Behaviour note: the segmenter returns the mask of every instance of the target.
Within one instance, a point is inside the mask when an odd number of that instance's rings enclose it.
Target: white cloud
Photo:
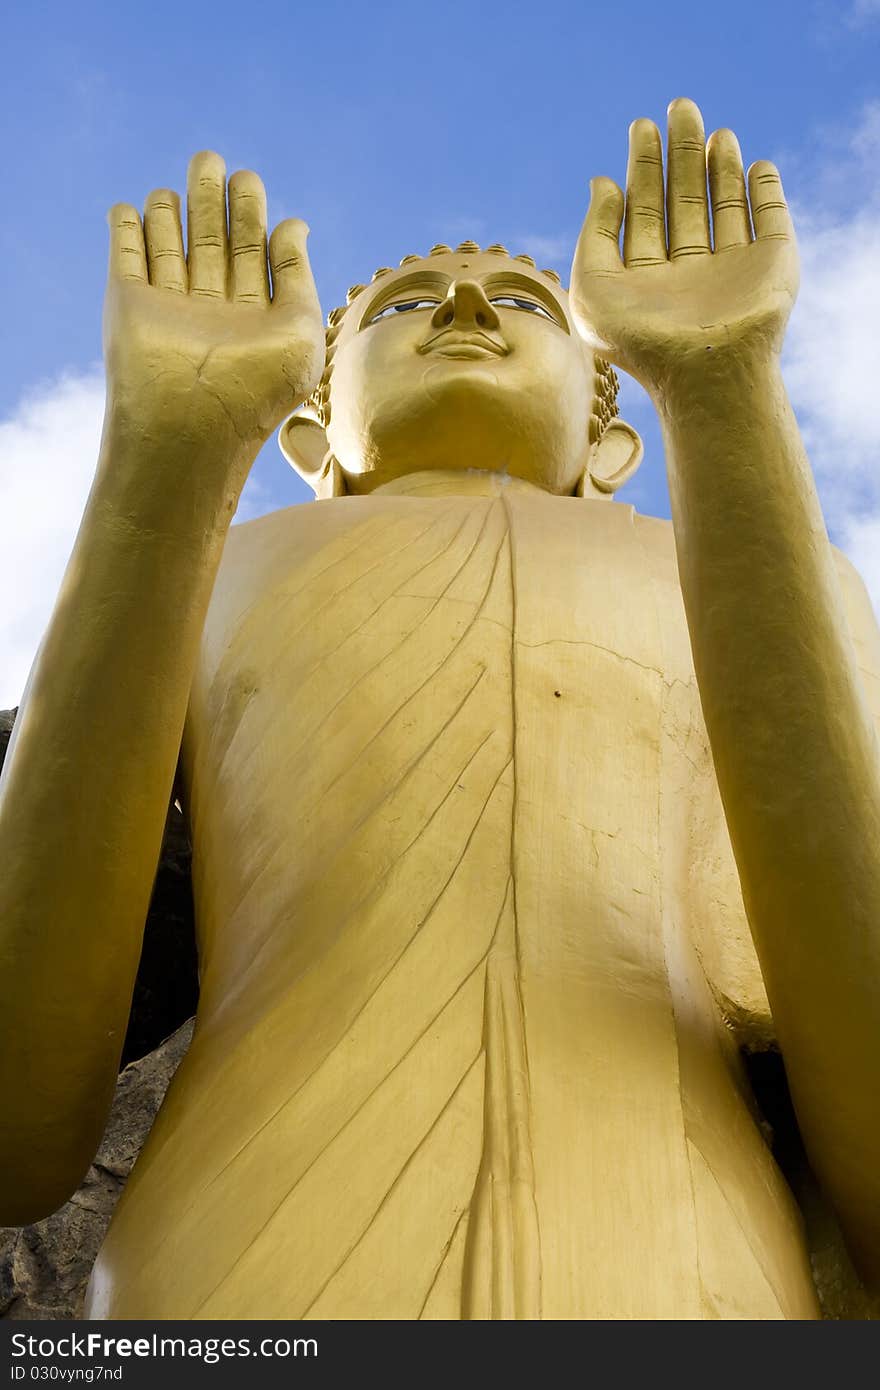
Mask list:
[[[802,424],[813,465],[828,494],[828,518],[835,524],[841,505],[846,511],[854,488],[875,487],[875,471],[880,460],[880,401],[877,394],[877,336],[880,319],[880,229],[869,215],[856,216],[849,224],[806,230],[801,239],[803,285],[790,328],[785,357],[786,380]]]
[[[4,597],[0,619],[0,708],[18,704],[36,648],[48,621],[75,536],[97,462],[104,402],[104,374],[96,367],[82,374],[68,374],[27,394],[9,417],[0,422],[0,587]]]
[[[852,558],[868,584],[876,609],[880,612],[880,457],[880,396],[878,392],[880,289],[880,105],[867,106],[854,134],[827,152],[828,173],[812,179],[813,189],[822,188],[825,196],[807,210],[795,210],[802,264],[802,289],[789,330],[784,358],[785,376],[809,454],[832,537]],[[841,190],[859,191],[855,203],[839,196]]]

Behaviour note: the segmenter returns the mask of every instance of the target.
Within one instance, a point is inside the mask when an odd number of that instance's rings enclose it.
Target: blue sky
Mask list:
[[[5,79],[0,100],[7,143],[2,230],[6,332],[0,346],[0,483],[7,520],[7,564],[29,614],[0,636],[0,664],[11,672],[0,703],[14,701],[26,652],[45,617],[91,474],[100,398],[100,324],[106,249],[105,211],[118,199],[140,204],[152,186],[183,187],[189,154],[206,146],[221,151],[229,168],[254,167],[266,180],[272,222],[296,213],[310,221],[312,260],[325,312],[341,301],[348,284],[440,240],[504,241],[566,274],[593,174],[624,178],[627,124],[641,114],[662,122],[669,99],[688,94],[701,104],[708,128],[733,126],[747,159],[775,158],[797,212],[805,253],[804,301],[789,353],[792,393],[810,445],[834,536],[870,568],[880,534],[863,530],[880,516],[871,389],[878,358],[868,306],[878,301],[880,124],[880,0],[742,0],[724,5],[543,3],[340,3],[172,4],[157,0],[149,6],[52,3],[9,10],[4,21]],[[668,516],[661,447],[651,412],[636,387],[624,388],[626,411],[647,439],[647,461],[625,496],[643,511]],[[270,440],[256,466],[246,499],[248,516],[307,496]]]

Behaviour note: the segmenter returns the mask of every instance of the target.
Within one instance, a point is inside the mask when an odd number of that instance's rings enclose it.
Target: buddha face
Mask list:
[[[450,252],[411,262],[374,282],[359,294],[344,316],[333,358],[328,444],[342,468],[350,492],[366,492],[394,478],[425,469],[476,469],[510,473],[561,495],[574,492],[589,454],[588,431],[594,391],[593,355],[575,332],[565,293],[553,280],[523,263],[495,253]]]

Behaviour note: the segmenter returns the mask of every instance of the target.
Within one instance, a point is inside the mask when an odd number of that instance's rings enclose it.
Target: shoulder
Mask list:
[[[856,647],[860,665],[869,667],[876,675],[880,676],[880,632],[872,599],[864,579],[850,558],[837,547],[832,545],[831,549],[839,581],[847,621]]]
[[[206,629],[209,633],[226,629],[257,603],[282,601],[284,594],[311,586],[331,571],[338,577],[352,556],[367,548],[375,555],[403,542],[394,532],[394,523],[399,521],[404,542],[433,509],[450,512],[449,502],[390,496],[377,497],[370,495],[319,500],[292,506],[230,527],[212,595]]]
[[[307,502],[288,507],[231,527],[225,543],[215,594],[231,586],[243,592],[263,590],[274,585],[336,538],[351,531],[370,514],[370,499],[351,499],[346,498]]]
[[[656,558],[659,563],[666,564],[675,560],[675,542],[672,522],[663,518],[641,514],[633,509],[632,521],[635,532],[643,549]]]
[[[845,616],[866,695],[875,720],[880,721],[880,629],[870,594],[863,578],[850,558],[833,545],[832,552],[838,577]]]
[[[836,546],[832,544],[831,549],[835,565],[844,595],[845,601],[863,608],[868,607],[873,612],[870,595],[864,579],[852,560],[841,550]]]
[[[279,538],[294,537],[308,530],[320,503],[305,502],[265,514],[252,520],[233,524],[228,533],[224,550],[223,563],[240,563],[253,558],[263,552],[266,546],[276,544]]]

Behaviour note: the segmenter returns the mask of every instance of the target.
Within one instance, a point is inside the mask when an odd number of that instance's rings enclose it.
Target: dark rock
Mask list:
[[[188,825],[179,800],[176,782],[167,816],[163,842],[145,929],[141,957],[134,988],[130,1018],[120,1063],[121,1067],[149,1053],[195,1012],[199,993],[191,872],[191,846]]]
[[[11,735],[12,728],[18,711],[18,706],[10,710],[0,710],[0,770],[2,768]]]

